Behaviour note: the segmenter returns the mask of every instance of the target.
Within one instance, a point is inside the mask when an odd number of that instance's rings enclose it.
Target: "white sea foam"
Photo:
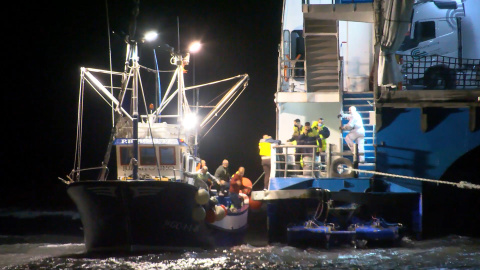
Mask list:
[[[16,244],[0,245],[0,267],[14,267],[36,261],[40,261],[47,258],[65,255],[82,253],[85,252],[85,248],[84,244],[75,243],[63,244],[47,244],[37,243],[33,244],[29,243],[23,243],[21,244]]]
[[[24,219],[42,217],[62,217],[60,216],[66,217],[70,217],[73,219],[80,219],[80,216],[78,212],[74,211],[38,211],[26,210],[4,209],[0,209],[0,217],[11,217],[15,218]]]
[[[420,241],[411,241],[405,246],[390,248],[372,248],[356,249],[352,247],[343,247],[326,250],[322,248],[318,249],[313,248],[303,249],[278,244],[261,247],[256,247],[249,245],[243,245],[230,248],[211,250],[201,252],[165,253],[129,256],[112,256],[104,258],[90,258],[77,255],[84,252],[84,244],[74,243],[59,244],[54,242],[0,245],[0,267],[7,269],[146,269],[276,269],[439,269],[480,269],[480,239],[454,236],[444,238]]]

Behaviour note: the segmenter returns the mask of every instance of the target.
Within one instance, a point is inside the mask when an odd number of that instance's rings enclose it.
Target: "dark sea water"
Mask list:
[[[349,245],[330,249],[314,248],[302,249],[279,244],[267,244],[264,234],[264,225],[258,219],[250,229],[244,245],[198,252],[190,251],[135,255],[116,255],[89,257],[84,254],[85,249],[80,229],[77,231],[70,229],[80,224],[78,214],[74,212],[8,212],[0,210],[0,269],[480,269],[480,239],[453,235],[429,240],[415,241],[404,238],[400,246],[387,248],[366,247],[357,249]],[[263,217],[253,212],[252,219]]]

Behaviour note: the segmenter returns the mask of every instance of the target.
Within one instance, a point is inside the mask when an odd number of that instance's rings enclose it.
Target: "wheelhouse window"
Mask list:
[[[414,34],[414,38],[416,42],[421,42],[426,41],[432,39],[436,37],[435,26],[435,22],[433,21],[425,21],[423,22],[416,22],[415,25]]]
[[[120,148],[120,164],[123,165],[129,165],[131,160],[133,156],[133,147],[129,146],[123,146],[121,147]]]
[[[160,158],[160,164],[163,165],[176,165],[175,152],[175,147],[161,147],[159,148]]]
[[[140,165],[151,166],[156,166],[157,164],[156,154],[155,149],[154,147],[141,147],[139,148],[140,160]]]

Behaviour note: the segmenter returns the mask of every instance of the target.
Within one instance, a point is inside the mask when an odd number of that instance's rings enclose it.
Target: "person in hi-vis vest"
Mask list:
[[[261,163],[265,174],[264,175],[264,189],[268,189],[270,175],[271,165],[271,144],[275,144],[279,145],[281,142],[277,140],[272,139],[272,137],[268,135],[264,135],[262,139],[260,139],[259,144],[259,154],[261,158]]]
[[[294,120],[293,133],[291,138],[287,140],[287,142],[291,142],[293,145],[297,145],[298,144],[297,141],[303,129],[300,119],[296,119]],[[301,155],[299,155],[295,154],[295,164],[298,164],[296,165],[301,166],[300,163],[301,159]],[[295,152],[296,154],[296,149]]]

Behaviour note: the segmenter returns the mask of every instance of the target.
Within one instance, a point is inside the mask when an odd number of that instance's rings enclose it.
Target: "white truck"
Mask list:
[[[480,25],[477,20],[480,16],[480,0],[456,0],[448,1],[425,0],[414,3],[410,29],[397,53],[404,77],[403,87],[409,89],[463,89],[478,88],[480,84],[480,39]]]

